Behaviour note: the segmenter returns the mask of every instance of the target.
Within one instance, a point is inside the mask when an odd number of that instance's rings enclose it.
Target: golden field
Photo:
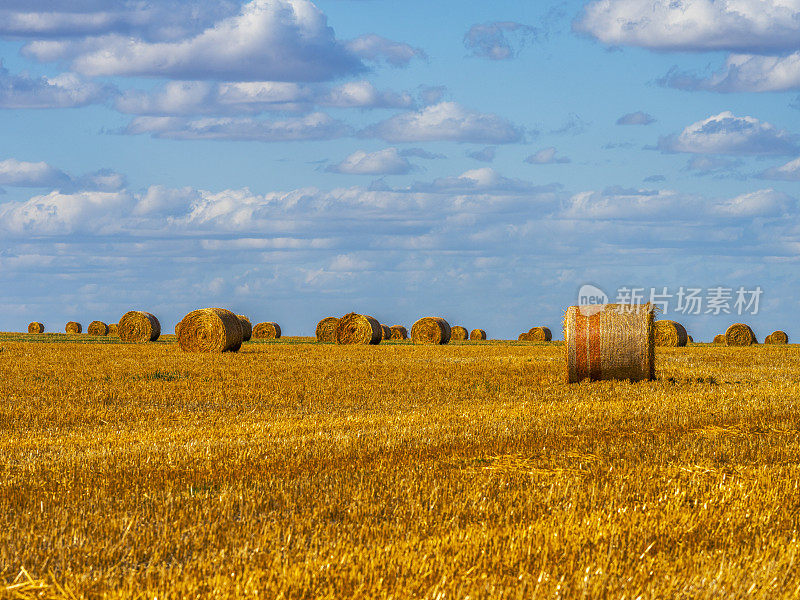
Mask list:
[[[800,598],[800,349],[794,345],[732,348],[700,344],[657,351],[657,382],[563,384],[562,346],[554,344],[487,342],[429,346],[385,342],[375,347],[320,345],[289,337],[273,343],[247,342],[237,355],[182,354],[171,335],[156,343],[130,345],[84,336],[2,335],[0,344],[0,597],[279,598]]]

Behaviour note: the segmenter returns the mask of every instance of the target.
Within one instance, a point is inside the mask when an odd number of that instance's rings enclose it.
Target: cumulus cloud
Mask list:
[[[0,108],[9,109],[31,109],[74,108],[102,102],[111,94],[111,88],[95,83],[86,81],[77,75],[70,73],[64,73],[54,77],[31,77],[23,74],[13,75],[0,63]]]
[[[487,167],[469,170],[457,176],[438,178],[430,182],[417,182],[409,189],[420,192],[455,193],[475,192],[484,193],[552,193],[561,187],[556,185],[538,186],[523,180],[504,177],[494,169]]]
[[[126,214],[133,201],[132,196],[126,192],[112,192],[86,191],[66,194],[56,190],[45,195],[36,196],[25,202],[0,205],[0,220],[7,231],[19,234],[64,234],[80,232],[109,233],[122,230],[118,217]]]
[[[766,170],[760,174],[760,177],[767,179],[783,180],[788,181],[800,181],[800,157],[780,166],[771,168]]]
[[[657,50],[694,51],[722,50],[757,53],[783,52],[797,49],[800,36],[800,5],[795,0],[595,0],[588,3],[573,25],[575,30],[586,33],[609,45],[616,46],[622,45],[635,46]]]
[[[520,142],[524,136],[522,128],[514,125],[509,121],[497,115],[481,113],[467,109],[454,102],[443,102],[438,104],[426,107],[419,111],[402,113],[365,129],[361,134],[370,137],[377,137],[393,143],[404,142],[447,141],[498,144]]]
[[[769,188],[743,194],[718,203],[712,208],[712,212],[725,216],[738,217],[775,217],[783,215],[797,208],[797,200],[782,192]]]
[[[113,34],[76,41],[64,40],[31,41],[23,50],[26,55],[44,61],[71,59],[73,70],[88,76],[153,76],[192,80],[216,79],[226,81],[320,81],[360,72],[365,69],[360,59],[335,38],[333,30],[328,26],[326,16],[309,0],[254,0],[242,6],[240,14],[222,19],[196,35],[176,41],[153,42],[140,38]]]
[[[771,124],[750,116],[738,117],[728,110],[694,123],[686,127],[680,134],[663,137],[659,140],[658,148],[664,152],[678,152],[700,154],[750,155],[780,155],[793,154],[798,150],[797,137],[784,130],[778,129]]]
[[[659,83],[675,88],[689,90],[702,90],[726,93],[731,92],[777,92],[800,89],[800,51],[784,56],[769,56],[746,54],[733,54],[728,57],[724,66],[721,70],[705,78],[672,70]]]
[[[365,34],[346,43],[346,48],[354,55],[371,62],[378,62],[382,60],[394,67],[404,67],[414,58],[426,58],[425,52],[418,48],[414,48],[407,44],[390,40],[374,34]]]
[[[154,215],[167,216],[177,216],[189,212],[193,203],[200,199],[200,194],[196,189],[189,187],[175,189],[159,185],[148,187],[146,192],[138,198],[132,212],[134,216]]]
[[[628,113],[618,118],[616,122],[617,125],[648,125],[654,123],[655,121],[654,117],[642,111],[636,111],[638,112]]]
[[[55,187],[71,181],[69,177],[62,171],[44,162],[26,162],[10,158],[0,161],[0,185],[28,187]]]
[[[464,44],[473,56],[495,60],[506,60],[516,57],[520,50],[527,42],[536,37],[536,30],[532,27],[516,22],[507,21],[505,22],[492,22],[473,25],[464,36]]]
[[[360,150],[353,153],[336,165],[330,165],[327,170],[331,172],[343,174],[378,175],[405,174],[411,171],[413,167],[409,161],[399,153],[395,147],[370,153]]]
[[[178,117],[136,117],[122,132],[131,135],[148,134],[157,138],[181,140],[213,140],[279,142],[334,139],[351,134],[350,126],[323,113],[313,113],[299,118],[271,121],[246,118],[218,118],[190,119]]]
[[[556,156],[557,152],[556,147],[548,147],[528,156],[525,160],[525,162],[531,164],[564,164],[572,162],[568,157]]]

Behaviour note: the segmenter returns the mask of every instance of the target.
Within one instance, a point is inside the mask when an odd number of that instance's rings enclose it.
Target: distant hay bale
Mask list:
[[[550,329],[546,327],[532,327],[528,332],[528,341],[537,341],[548,342],[552,341],[552,333]]]
[[[82,333],[82,326],[79,322],[70,321],[65,325],[65,330],[67,334],[78,334]]]
[[[788,344],[789,339],[787,333],[781,330],[777,330],[768,336],[769,344]]]
[[[408,331],[404,326],[400,325],[391,326],[391,340],[404,340],[408,339]]]
[[[469,339],[469,333],[467,329],[462,326],[452,326],[451,329],[451,341],[463,341]]]
[[[107,324],[101,321],[95,321],[91,322],[87,329],[87,334],[94,336],[108,336],[109,328]]]
[[[685,328],[679,323],[669,320],[660,320],[655,322],[655,345],[658,347],[685,347],[688,341],[688,335]]]
[[[650,304],[632,305],[607,304],[599,305],[573,306],[567,309],[564,319],[564,341],[567,381],[571,384],[587,379],[592,381],[607,380],[623,380],[640,381],[655,379],[654,338],[654,312]]]
[[[240,349],[242,342],[242,327],[241,322],[237,315],[227,309],[217,308],[205,308],[192,311],[183,318],[177,328],[178,332],[178,342],[182,350],[188,352],[199,352],[218,353],[231,351],[235,352]]]
[[[336,334],[336,343],[343,345],[377,345],[382,341],[383,335],[383,331],[380,323],[372,316],[354,313],[349,313],[338,320]]]
[[[112,335],[117,336],[118,334],[118,324],[114,323],[115,324],[110,324],[108,325],[109,329],[109,331],[108,335]]]
[[[258,339],[279,339],[282,333],[279,325],[274,322],[263,322],[257,324],[252,330],[252,337]]]
[[[693,337],[690,335],[688,335],[688,343],[694,343]]]
[[[532,341],[531,334],[528,332],[524,332],[518,335],[518,341]]]
[[[737,323],[730,326],[725,333],[725,342],[727,346],[748,346],[756,343],[755,335],[752,330],[747,324]]]
[[[245,342],[249,341],[251,339],[253,330],[252,325],[248,317],[244,315],[237,315],[237,316],[241,323],[243,336],[242,341]]]
[[[451,329],[447,321],[442,318],[436,317],[423,317],[415,322],[412,327],[411,334],[412,341],[416,344],[436,344],[441,345],[449,343],[451,339]]]
[[[382,324],[381,323],[382,335],[382,341],[385,340],[390,340],[391,338],[392,332],[390,327],[386,325]]]
[[[470,333],[470,340],[475,341],[482,341],[487,339],[485,330],[479,329],[473,329]]]
[[[336,331],[339,319],[336,317],[327,317],[318,322],[315,333],[317,342],[336,343]]]
[[[43,324],[40,322],[31,322],[28,326],[28,334],[39,334],[43,333],[45,329]]]
[[[161,329],[159,321],[153,314],[142,311],[127,311],[119,321],[118,326],[118,334],[121,340],[125,342],[132,342],[141,343],[155,341],[160,337]]]
[[[713,342],[715,344],[725,344],[725,335],[723,334],[719,334],[714,337]]]

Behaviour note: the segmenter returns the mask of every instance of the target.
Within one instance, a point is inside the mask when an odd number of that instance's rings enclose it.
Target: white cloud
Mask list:
[[[54,77],[42,77],[36,78],[25,75],[12,75],[0,64],[0,108],[9,109],[33,109],[72,108],[102,102],[110,95],[111,91],[109,87],[86,81],[72,73],[64,73]]]
[[[521,49],[530,39],[534,39],[537,31],[532,27],[516,22],[506,21],[508,22],[492,22],[473,25],[464,36],[464,45],[474,56],[496,60],[506,60],[516,57]]]
[[[701,154],[752,155],[782,155],[795,153],[798,148],[796,137],[783,130],[779,130],[771,124],[750,116],[738,117],[728,110],[689,125],[679,134],[661,138],[657,147],[665,152],[680,152]]]
[[[396,148],[389,148],[375,152],[369,153],[362,150],[358,150],[336,165],[329,166],[327,171],[344,174],[380,175],[399,174],[405,174],[412,170],[412,165],[405,157],[401,156]]]
[[[556,156],[557,152],[556,147],[547,147],[529,156],[525,160],[525,162],[531,164],[564,164],[572,162],[568,157],[562,157]]]
[[[26,162],[10,158],[0,161],[0,185],[28,187],[54,187],[69,182],[70,178],[63,172],[44,162]]]
[[[504,177],[490,166],[466,171],[458,176],[437,178],[431,182],[417,182],[410,189],[416,191],[443,193],[465,193],[470,192],[483,193],[520,194],[537,193],[545,195],[553,193],[559,186],[538,186],[523,180]]]
[[[651,115],[642,111],[636,111],[638,112],[628,113],[618,118],[616,122],[617,125],[649,125],[656,121]]]
[[[405,66],[414,58],[426,58],[424,51],[418,48],[414,48],[409,45],[384,38],[375,34],[366,34],[346,43],[347,49],[355,55],[365,60],[376,62],[383,58],[389,64],[395,67]]]
[[[800,158],[797,158],[781,166],[771,168],[766,170],[760,175],[762,178],[789,181],[800,181]]]
[[[690,171],[694,171],[700,174],[717,173],[731,172],[742,165],[742,161],[737,159],[728,159],[716,156],[700,155],[695,155],[689,159],[686,166],[686,170]]]
[[[679,89],[696,90],[705,90],[719,92],[777,92],[800,89],[800,51],[784,56],[768,56],[745,54],[733,54],[728,57],[722,70],[706,78],[671,71],[660,83]]]
[[[174,216],[185,214],[190,211],[193,204],[200,196],[196,189],[189,187],[178,189],[157,185],[148,187],[144,195],[139,197],[132,211],[133,216],[155,215]]]
[[[489,163],[493,162],[496,155],[496,149],[490,145],[479,150],[468,152],[467,156],[481,162],[485,162]]]
[[[594,0],[586,5],[581,16],[574,23],[574,29],[590,34],[607,45],[630,45],[659,50],[692,51],[724,50],[759,53],[774,51],[796,50],[800,44],[800,1],[796,0]]]
[[[109,233],[123,230],[122,224],[118,220],[132,205],[132,197],[126,192],[110,192],[88,191],[69,194],[54,191],[44,195],[36,196],[25,202],[0,205],[0,219],[5,230],[17,234],[65,234],[79,232]]]
[[[783,215],[797,207],[797,201],[786,194],[770,188],[743,194],[726,201],[721,202],[713,208],[713,212],[722,215],[734,217],[775,217]]]
[[[443,102],[438,104],[426,107],[419,111],[399,114],[367,128],[361,133],[366,136],[380,138],[390,142],[450,141],[494,144],[520,142],[523,138],[523,130],[502,117],[492,114],[485,114],[469,110],[454,102]]]

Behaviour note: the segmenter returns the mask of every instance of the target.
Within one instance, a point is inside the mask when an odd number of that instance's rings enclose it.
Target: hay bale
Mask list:
[[[688,343],[694,343],[693,337],[690,335],[688,335]]]
[[[101,321],[95,321],[91,322],[87,329],[87,334],[94,336],[108,336],[109,328],[107,324]]]
[[[39,334],[43,333],[45,329],[43,324],[40,322],[31,322],[28,326],[28,334]]]
[[[723,334],[719,334],[714,337],[713,342],[715,344],[725,344],[725,335]]]
[[[684,327],[679,323],[669,320],[660,320],[655,322],[655,345],[659,347],[685,347],[688,341],[688,335]]]
[[[281,336],[281,328],[276,322],[263,322],[257,324],[252,330],[252,337],[259,339],[279,339]]]
[[[382,341],[391,339],[392,331],[391,333],[391,328],[386,325],[382,324],[381,323],[382,335]]]
[[[315,333],[317,342],[336,343],[336,330],[339,319],[335,317],[327,317],[319,321],[316,327]]]
[[[769,343],[774,344],[788,344],[789,340],[787,333],[781,330],[777,330],[768,336]]]
[[[535,341],[548,342],[552,341],[552,333],[550,329],[546,327],[532,327],[528,332],[528,341]]]
[[[451,336],[451,329],[447,321],[442,318],[436,317],[423,317],[415,322],[412,327],[411,334],[412,341],[416,344],[436,344],[441,345],[449,343]]]
[[[654,310],[649,304],[632,306],[628,305],[609,304],[605,305],[573,306],[567,309],[564,320],[565,359],[568,383],[573,383],[588,379],[593,381],[618,379],[636,381],[651,380],[655,378],[654,339]]]
[[[237,315],[237,317],[240,321],[242,328],[243,336],[242,341],[245,342],[249,341],[251,339],[253,330],[252,325],[248,317],[244,315]]]
[[[213,352],[218,353],[231,351],[235,352],[240,349],[242,342],[242,327],[240,319],[231,311],[220,308],[205,308],[192,311],[185,316],[176,328],[178,332],[178,342],[182,350],[188,352]]]
[[[114,323],[115,324],[110,324],[108,325],[109,329],[109,331],[108,335],[112,335],[117,336],[118,334],[118,324]]]
[[[469,333],[467,329],[462,326],[452,326],[451,329],[451,341],[463,341],[469,339]]]
[[[404,326],[400,325],[391,326],[391,340],[404,340],[408,339],[408,331]]]
[[[524,332],[518,335],[518,341],[532,341],[531,334],[528,332]]]
[[[79,322],[70,321],[65,325],[65,330],[67,334],[78,334],[82,333],[82,326]]]
[[[118,335],[122,341],[141,343],[155,341],[160,337],[161,331],[160,323],[156,317],[150,313],[142,311],[127,311],[119,321],[118,328]]]
[[[383,335],[381,324],[373,317],[355,313],[349,313],[338,320],[336,334],[336,343],[344,345],[377,345],[382,341]]]
[[[727,346],[748,346],[756,343],[755,334],[747,324],[737,323],[730,326],[725,333],[725,342]]]
[[[482,341],[487,339],[485,330],[479,329],[473,329],[470,333],[470,340],[475,341]]]

